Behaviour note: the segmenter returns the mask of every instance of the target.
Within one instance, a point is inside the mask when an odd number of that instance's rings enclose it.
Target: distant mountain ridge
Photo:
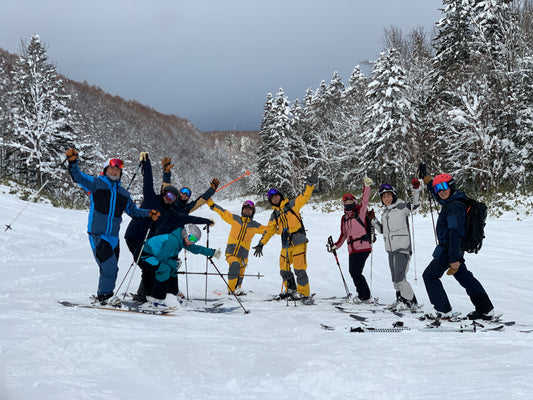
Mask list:
[[[223,183],[241,175],[243,171],[251,169],[255,162],[255,150],[260,139],[258,132],[217,131],[213,132],[200,132],[189,120],[173,115],[162,114],[148,106],[110,94],[96,86],[71,80],[61,75],[66,91],[72,97],[67,105],[79,115],[73,130],[82,135],[84,142],[91,143],[100,160],[94,160],[88,173],[97,173],[102,160],[112,157],[121,157],[125,162],[125,177],[128,181],[133,174],[138,163],[139,153],[143,151],[149,152],[154,171],[155,187],[161,179],[161,168],[160,159],[165,156],[171,157],[174,164],[172,183],[177,186],[189,186],[193,191],[193,197],[202,193],[206,190],[212,178],[217,177]],[[18,56],[0,49],[0,58],[4,58],[8,69],[15,62]],[[142,179],[137,177],[132,187],[132,193],[142,193]],[[241,194],[247,189],[244,181],[232,187]],[[82,154],[80,167],[84,167]],[[86,160],[85,166],[90,165],[90,161]]]

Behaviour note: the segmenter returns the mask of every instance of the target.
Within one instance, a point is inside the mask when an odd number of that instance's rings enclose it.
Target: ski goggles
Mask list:
[[[255,206],[253,202],[249,200],[248,200],[244,202],[242,208],[247,207],[252,208],[250,209],[255,209]]]
[[[383,183],[379,188],[379,193],[387,191],[392,191],[393,189],[393,188],[390,184],[386,183]]]
[[[280,194],[278,190],[274,188],[270,189],[267,193],[267,197],[270,199],[273,196],[277,194],[279,195]]]
[[[120,169],[123,169],[124,165],[124,163],[121,159],[115,158],[109,160],[108,165],[112,167],[116,167]]]
[[[188,240],[193,243],[197,243],[199,239],[194,235],[193,234],[189,234],[187,237]]]
[[[177,198],[177,196],[173,193],[168,191],[164,193],[164,198],[171,202],[174,202]]]
[[[190,189],[186,187],[184,187],[180,189],[180,193],[184,194],[189,197],[190,197],[192,193]]]
[[[433,186],[434,189],[436,193],[439,193],[441,191],[449,189],[449,185],[448,182],[442,182]]]

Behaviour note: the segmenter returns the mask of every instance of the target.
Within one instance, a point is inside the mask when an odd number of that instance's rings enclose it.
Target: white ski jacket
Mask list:
[[[375,219],[375,227],[378,232],[384,235],[385,248],[387,252],[395,252],[408,254],[412,254],[411,238],[409,226],[409,217],[411,210],[415,209],[420,205],[419,194],[419,190],[414,190],[413,193],[412,203],[407,203],[400,199],[389,206],[385,206],[380,222]]]

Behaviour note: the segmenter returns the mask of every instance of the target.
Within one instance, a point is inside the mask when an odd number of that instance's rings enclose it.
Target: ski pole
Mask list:
[[[218,275],[217,273],[205,272],[194,272],[178,271],[178,274],[187,275]],[[265,276],[259,273],[257,274],[245,274],[241,276],[246,277],[256,277],[259,279]]]
[[[133,181],[135,178],[141,166],[143,161],[140,161],[137,168],[130,181],[126,189],[127,190],[129,190],[130,186],[132,185]]]
[[[207,300],[208,282],[207,284],[208,278],[207,271],[208,273],[208,259],[206,259],[206,269],[205,290],[205,296],[204,300],[206,305],[207,304]],[[209,228],[209,224],[207,224],[204,229],[208,230],[207,231],[207,243],[206,247],[209,247],[209,234],[210,230]]]
[[[216,266],[212,259],[212,257],[207,257],[208,260],[213,266],[226,285],[226,287],[229,287],[229,284]],[[243,305],[241,301],[239,299],[233,291],[232,293],[233,295],[243,310],[245,314],[248,314],[249,312]]]
[[[136,264],[138,265],[140,259],[147,240],[150,233],[153,227],[154,221],[152,221],[146,234],[139,252],[137,259],[134,259],[124,277],[121,283],[116,291],[118,294],[121,287],[129,273],[133,265]],[[123,299],[125,299],[125,298],[134,275],[135,269],[130,278],[130,280],[126,289]]]
[[[218,188],[215,192],[217,192],[230,185],[236,182],[242,178],[246,176],[250,176],[251,175],[250,171],[245,171],[245,173],[244,174],[240,176],[228,183],[223,186]]]
[[[187,258],[187,252],[186,250],[184,256],[185,270],[186,286],[186,291],[187,301],[189,301],[188,281],[188,275]],[[178,274],[180,273],[178,270]]]
[[[10,224],[6,224],[6,227],[4,231],[5,232],[12,229],[11,227],[12,225],[20,216],[25,210],[33,200],[44,188],[48,183],[51,180],[49,179],[45,181],[45,182],[34,195],[30,198],[26,204],[16,216]]]
[[[433,197],[432,199],[432,194],[428,191],[430,197],[429,198],[429,202],[430,210],[432,221],[434,234],[436,245],[438,245],[438,241],[436,233],[435,222],[433,214],[432,201],[432,200],[434,201]],[[438,214],[438,211],[437,212]]]
[[[332,250],[331,252],[332,252],[335,258],[338,267],[340,272],[343,283],[347,296],[347,301],[350,301],[352,296],[350,292],[342,271],[338,258],[336,250],[332,249],[334,243],[331,235],[328,238],[328,244]]]

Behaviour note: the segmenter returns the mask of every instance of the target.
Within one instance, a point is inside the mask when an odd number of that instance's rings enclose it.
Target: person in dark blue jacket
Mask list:
[[[133,256],[136,262],[145,239],[153,236],[172,232],[179,227],[183,227],[186,223],[205,224],[211,224],[214,222],[208,219],[190,216],[183,212],[177,204],[179,197],[179,192],[174,186],[170,185],[171,174],[170,172],[171,162],[170,158],[166,157],[162,161],[164,166],[163,179],[163,186],[160,192],[157,194],[153,187],[153,176],[151,163],[147,152],[140,153],[140,159],[143,177],[143,200],[140,207],[158,210],[162,214],[155,223],[145,219],[133,219],[129,224],[125,234],[125,239],[129,249]]]
[[[471,301],[475,307],[474,311],[468,314],[469,319],[490,319],[494,316],[493,305],[488,295],[482,285],[467,268],[465,264],[464,253],[461,249],[461,244],[465,234],[466,205],[460,200],[466,197],[464,193],[456,190],[453,178],[448,174],[440,174],[433,179],[427,174],[425,164],[420,164],[418,174],[426,183],[428,191],[442,207],[441,211],[437,219],[436,232],[438,243],[433,253],[433,259],[423,273],[423,278],[430,301],[434,307],[438,316],[445,318],[451,316],[452,307],[440,279],[447,270],[447,275],[453,275],[459,284],[465,289]]]
[[[104,305],[112,297],[118,271],[119,245],[119,232],[123,211],[134,218],[149,217],[156,221],[160,213],[156,210],[139,209],[132,200],[128,191],[120,186],[120,181],[124,164],[120,159],[111,159],[104,164],[103,174],[95,177],[85,174],[79,170],[76,150],[68,149],[65,153],[69,162],[69,172],[73,180],[85,190],[90,193],[90,208],[88,226],[89,239],[93,253],[100,270],[100,275],[97,293],[97,300]]]
[[[214,221],[209,219],[191,216],[182,212],[176,205],[179,195],[179,190],[170,184],[171,175],[170,171],[171,165],[171,159],[167,157],[163,158],[163,187],[160,192],[156,193],[153,187],[153,177],[151,163],[147,152],[141,152],[140,159],[143,176],[143,201],[140,208],[153,208],[161,213],[156,222],[140,219],[133,219],[128,226],[125,235],[125,239],[129,249],[142,271],[141,281],[133,300],[140,302],[146,302],[146,296],[150,294],[155,276],[155,269],[150,265],[139,261],[139,256],[144,244],[145,239],[158,235],[170,233],[188,223],[206,225],[213,225]]]

